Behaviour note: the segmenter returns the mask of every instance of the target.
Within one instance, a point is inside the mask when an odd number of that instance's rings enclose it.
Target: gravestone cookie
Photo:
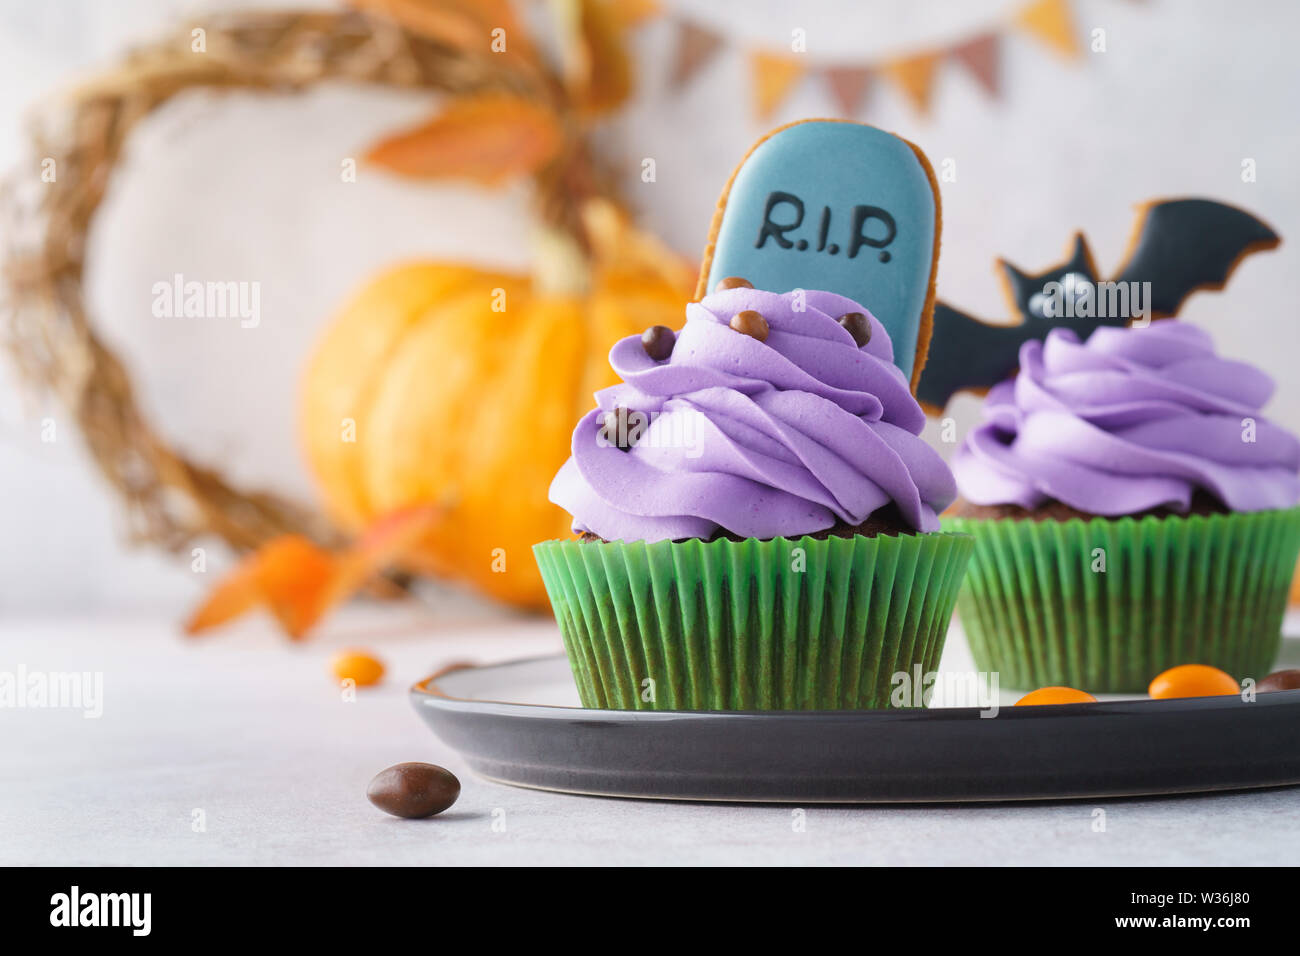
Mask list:
[[[890,335],[896,363],[910,379],[914,392],[928,351],[940,233],[940,204],[932,168],[921,150],[905,140],[868,125],[838,120],[805,120],[778,128],[753,146],[724,188],[714,218],[696,295],[700,299],[726,277],[743,277],[762,290],[784,293],[797,289],[834,291],[867,307]]]

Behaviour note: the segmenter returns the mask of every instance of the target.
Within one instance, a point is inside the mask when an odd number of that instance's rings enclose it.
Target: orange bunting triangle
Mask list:
[[[1081,54],[1074,29],[1068,0],[1037,0],[1019,12],[1015,19],[1017,25],[1066,58],[1074,58]]]
[[[825,70],[825,78],[842,117],[850,118],[856,115],[865,99],[870,83],[871,73],[868,67],[838,67]]]
[[[975,78],[986,92],[996,98],[999,94],[999,37],[992,32],[975,38],[953,48],[950,52],[952,57],[961,63]]]
[[[935,53],[925,53],[885,63],[883,69],[900,88],[919,112],[924,115],[928,113],[936,70],[941,57]]]
[[[805,68],[800,57],[759,52],[753,52],[751,56],[751,67],[753,74],[756,110],[760,118],[766,118],[777,108],[805,72]]]

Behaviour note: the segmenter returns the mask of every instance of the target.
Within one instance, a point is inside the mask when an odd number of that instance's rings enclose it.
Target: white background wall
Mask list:
[[[127,360],[148,411],[172,440],[246,481],[311,495],[294,432],[297,379],[305,351],[342,297],[377,267],[413,255],[463,258],[521,268],[528,261],[525,194],[403,184],[371,171],[353,185],[339,182],[339,164],[383,132],[423,116],[429,102],[338,88],[298,98],[193,96],[163,112],[142,131],[97,223],[89,288],[100,326]],[[1104,27],[1108,49],[1070,65],[1022,35],[1004,45],[1004,99],[994,103],[956,66],[942,69],[930,118],[919,118],[892,88],[879,84],[859,117],[919,142],[933,160],[955,159],[958,179],[943,186],[944,235],[938,293],[953,303],[990,317],[1005,315],[991,261],[999,253],[1032,271],[1058,260],[1073,229],[1085,229],[1102,269],[1112,268],[1128,244],[1134,204],[1159,195],[1202,194],[1241,204],[1267,219],[1291,243],[1243,264],[1226,294],[1203,294],[1190,301],[1184,316],[1210,329],[1224,352],[1258,363],[1279,381],[1273,416],[1300,430],[1300,383],[1291,371],[1300,354],[1294,293],[1300,262],[1300,63],[1294,53],[1300,5],[1282,0],[1075,0],[1079,35]],[[664,5],[730,34],[735,42],[679,97],[666,90],[672,35],[667,23],[654,23],[639,34],[640,93],[633,107],[603,135],[626,173],[628,194],[650,227],[692,258],[698,255],[721,183],[751,141],[775,123],[835,111],[820,83],[806,80],[769,122],[752,118],[743,44],[785,48],[794,27],[806,29],[812,61],[860,60],[964,37],[1002,19],[1019,3],[879,0],[804,3],[664,0]],[[10,369],[0,364],[0,613],[74,607],[180,605],[200,587],[186,562],[122,547],[116,507],[68,427],[52,445],[40,442],[40,419],[62,414],[55,406],[18,397]],[[199,10],[235,5],[163,0],[0,0],[0,167],[20,162],[20,114],[44,92]],[[256,330],[217,320],[160,320],[150,316],[151,285],[179,271],[192,278],[261,281],[263,320]],[[658,182],[644,185],[636,175],[643,156],[657,159]],[[961,398],[953,407],[963,428],[973,419],[976,402]],[[1239,167],[1246,156],[1257,161],[1258,182],[1242,183]]]

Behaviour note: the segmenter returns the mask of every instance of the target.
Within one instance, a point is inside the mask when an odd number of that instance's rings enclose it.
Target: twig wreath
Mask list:
[[[589,119],[626,96],[627,64],[618,41],[620,24],[592,19],[588,6],[575,6],[571,54],[558,70],[543,61],[505,2],[369,0],[375,10],[251,12],[215,16],[132,52],[120,64],[79,85],[42,113],[31,132],[40,175],[27,171],[0,191],[0,217],[5,235],[0,325],[23,382],[56,398],[74,419],[99,469],[125,503],[130,537],[176,551],[210,534],[243,551],[282,534],[301,533],[321,543],[335,542],[339,533],[315,510],[266,491],[236,487],[214,468],[190,459],[169,445],[143,414],[125,366],[95,331],[83,285],[87,235],[136,125],[176,96],[194,90],[295,93],[336,81],[447,94],[450,109],[475,110],[485,102],[508,105],[510,138],[458,152],[434,121],[376,147],[369,158],[409,176],[465,175],[491,182],[525,171],[534,177],[539,216],[555,231],[568,236],[579,251],[588,251],[580,210],[583,200],[600,196],[585,139]],[[491,122],[465,124],[461,123],[491,133]]]

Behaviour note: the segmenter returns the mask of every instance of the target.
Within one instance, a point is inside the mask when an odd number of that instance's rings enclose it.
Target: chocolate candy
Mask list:
[[[753,288],[752,283],[742,277],[734,276],[722,278],[715,286],[714,292],[719,292],[735,288]]]
[[[625,451],[629,450],[639,438],[647,423],[647,417],[643,412],[633,411],[620,406],[602,416],[601,433],[607,442]]]
[[[734,315],[729,324],[731,329],[754,338],[761,342],[766,341],[769,334],[769,327],[765,318],[758,312],[754,310],[745,310]]]
[[[641,340],[644,349],[649,356],[656,361],[664,361],[671,356],[675,343],[675,331],[663,325],[657,325],[647,329],[642,335]]]
[[[405,762],[390,767],[376,775],[370,782],[367,789],[367,797],[373,805],[387,813],[409,819],[423,818],[442,812],[454,804],[460,794],[460,782],[451,772],[439,766],[420,762]]]
[[[863,347],[869,343],[871,336],[872,328],[869,320],[863,312],[849,312],[838,317],[837,322],[850,333],[859,348]]]
[[[1257,692],[1273,692],[1300,689],[1300,669],[1288,669],[1271,673],[1257,683],[1256,688]]]

